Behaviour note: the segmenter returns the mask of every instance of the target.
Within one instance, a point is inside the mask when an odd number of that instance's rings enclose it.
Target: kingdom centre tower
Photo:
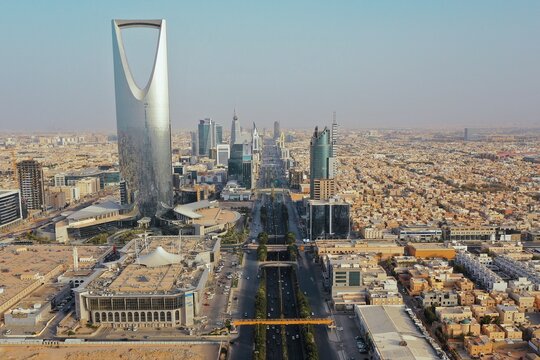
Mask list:
[[[112,27],[117,127],[120,174],[125,183],[128,202],[132,202],[138,210],[140,215],[151,217],[172,206],[173,196],[172,190],[171,135],[169,112],[166,25],[165,20],[112,20]],[[151,74],[145,87],[141,89],[137,85],[130,70],[122,38],[122,28],[146,27],[160,30]]]

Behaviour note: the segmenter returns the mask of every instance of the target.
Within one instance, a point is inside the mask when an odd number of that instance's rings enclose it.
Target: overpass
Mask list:
[[[287,251],[287,245],[283,244],[268,244],[266,245],[268,253],[269,252],[284,251]],[[250,244],[244,247],[251,250],[257,250],[259,245],[257,244]]]
[[[283,318],[281,319],[242,319],[232,320],[231,324],[235,326],[256,325],[325,325],[330,326],[335,322],[329,318]]]
[[[289,267],[294,266],[292,267],[297,267],[298,265],[296,261],[261,261],[263,262],[259,262],[259,267],[263,268],[264,267]]]

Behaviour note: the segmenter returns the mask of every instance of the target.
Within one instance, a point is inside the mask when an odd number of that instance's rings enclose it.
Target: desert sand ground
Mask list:
[[[134,360],[188,360],[212,360],[217,359],[219,345],[145,345],[119,344],[117,343],[113,345],[86,345],[53,347],[39,346],[0,346],[0,359],[5,360],[84,360],[107,360],[111,359]]]

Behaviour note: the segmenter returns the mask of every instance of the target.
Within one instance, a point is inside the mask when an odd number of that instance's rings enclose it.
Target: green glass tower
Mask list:
[[[332,150],[331,135],[329,129],[325,127],[324,130],[319,132],[318,127],[316,127],[310,143],[310,198],[314,199],[314,179],[328,179],[333,177],[333,165]]]

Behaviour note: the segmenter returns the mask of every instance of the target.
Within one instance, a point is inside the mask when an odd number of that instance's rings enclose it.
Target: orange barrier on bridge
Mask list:
[[[290,318],[288,319],[244,319],[232,320],[231,324],[235,326],[252,325],[306,325],[310,324],[317,325],[333,325],[333,320],[329,318]]]

